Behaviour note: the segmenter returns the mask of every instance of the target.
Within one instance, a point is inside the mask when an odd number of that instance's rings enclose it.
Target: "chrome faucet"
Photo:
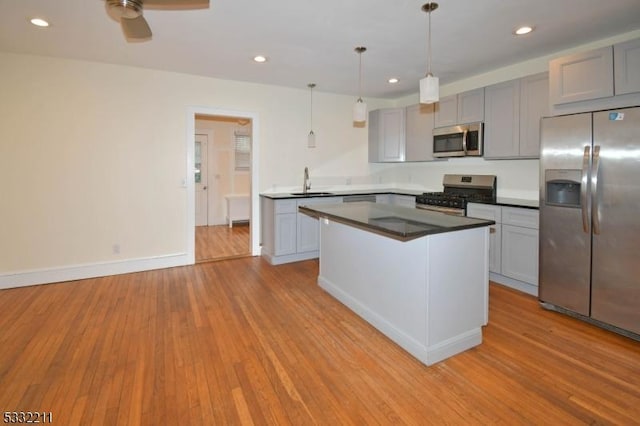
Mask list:
[[[309,174],[308,167],[305,167],[304,170],[304,175],[303,190],[303,194],[307,194],[307,192],[311,187],[311,185],[309,181]]]

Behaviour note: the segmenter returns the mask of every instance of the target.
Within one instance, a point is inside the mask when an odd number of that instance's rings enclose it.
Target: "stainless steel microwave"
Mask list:
[[[483,156],[483,133],[484,127],[482,122],[473,123],[455,126],[437,128],[433,130],[433,156],[438,158],[443,157]]]

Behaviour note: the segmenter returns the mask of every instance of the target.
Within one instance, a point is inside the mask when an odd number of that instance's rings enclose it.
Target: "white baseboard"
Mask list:
[[[104,262],[89,264],[24,271],[5,273],[0,274],[0,289],[3,289],[60,282],[136,272],[195,264],[186,253],[177,253],[168,255],[145,258],[124,260],[113,262]]]

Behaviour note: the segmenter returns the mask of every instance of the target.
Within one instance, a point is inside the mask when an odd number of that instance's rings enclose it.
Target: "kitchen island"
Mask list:
[[[318,284],[324,289],[426,365],[433,364],[482,343],[482,326],[488,322],[488,265],[489,227],[494,221],[453,216],[411,208],[366,202],[300,206],[299,211],[320,219],[320,266]]]

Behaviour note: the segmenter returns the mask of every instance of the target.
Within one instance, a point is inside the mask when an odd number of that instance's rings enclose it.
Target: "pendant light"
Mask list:
[[[438,4],[434,2],[430,2],[423,5],[421,9],[428,14],[427,62],[427,72],[426,77],[420,80],[420,103],[429,104],[439,101],[439,81],[438,77],[434,77],[431,71],[431,12],[438,8]]]
[[[306,86],[308,86],[310,90],[310,131],[308,135],[308,139],[307,143],[309,148],[315,148],[316,144],[315,138],[315,134],[313,130],[313,90],[316,86],[316,84],[314,83],[310,83]]]
[[[366,122],[367,116],[367,107],[366,103],[362,100],[361,96],[362,74],[362,53],[366,51],[366,47],[360,47],[355,47],[355,51],[359,54],[359,75],[358,98],[353,109],[353,121],[359,123]]]

